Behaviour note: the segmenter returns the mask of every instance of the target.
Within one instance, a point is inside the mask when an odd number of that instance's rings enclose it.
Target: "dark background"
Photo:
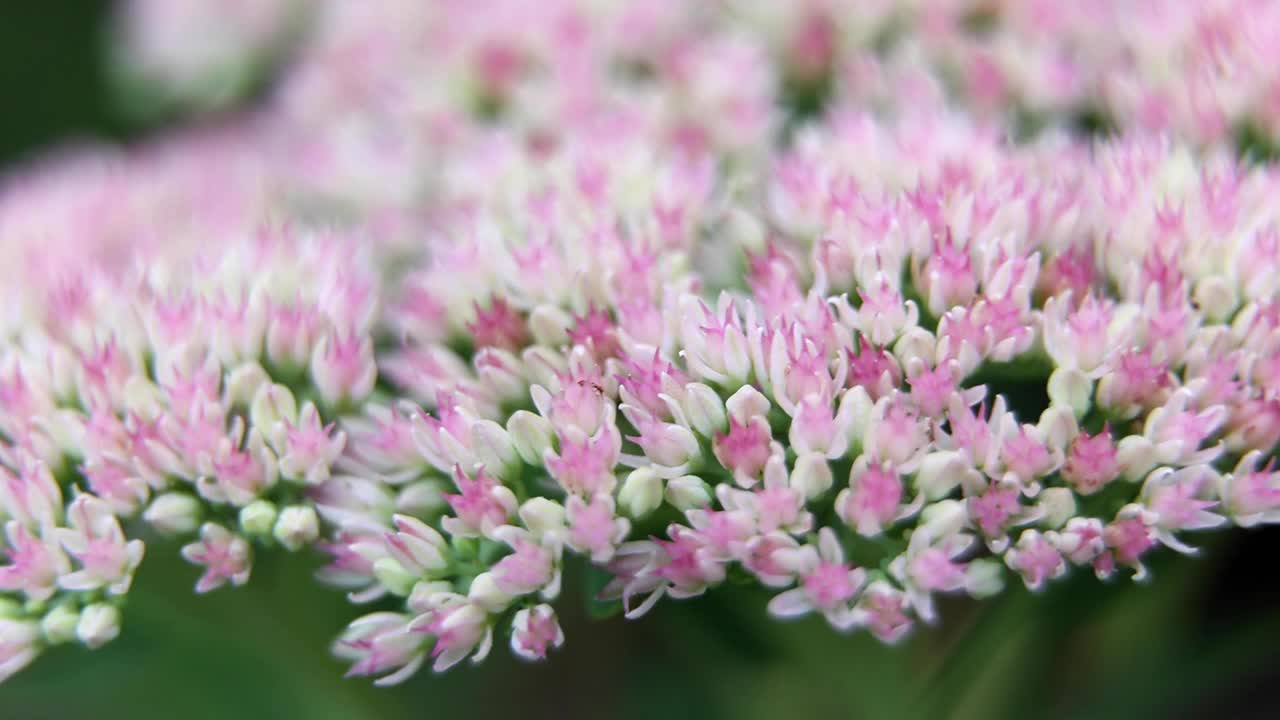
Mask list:
[[[0,688],[0,719],[59,720],[66,718],[207,718],[278,719],[467,717],[584,718],[1110,718],[1278,718],[1280,709],[1280,529],[1206,536],[1201,557],[1184,559],[1164,550],[1154,560],[1155,580],[1150,585],[1104,584],[1080,573],[1037,597],[1017,587],[985,605],[957,599],[944,604],[942,627],[918,629],[904,645],[888,649],[865,636],[838,636],[816,618],[782,625],[765,617],[765,594],[726,592],[683,603],[665,602],[640,622],[586,619],[579,578],[568,576],[562,603],[568,643],[548,664],[534,666],[516,662],[500,638],[490,659],[478,670],[465,665],[440,678],[425,670],[404,687],[377,690],[365,679],[341,679],[345,668],[328,654],[328,643],[359,610],[308,577],[318,558],[260,556],[249,586],[196,598],[190,589],[198,572],[177,558],[177,547],[151,543],[130,599],[121,638],[100,651],[58,648]],[[0,4],[0,171],[66,142],[91,139],[133,143],[182,119],[141,120],[127,116],[113,100],[102,58],[110,3],[90,0]]]

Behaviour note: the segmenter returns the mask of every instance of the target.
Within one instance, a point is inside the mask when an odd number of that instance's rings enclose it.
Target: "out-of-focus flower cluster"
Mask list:
[[[521,658],[540,659],[565,641],[554,608],[565,572],[608,575],[601,597],[637,618],[663,598],[688,598],[740,580],[775,590],[768,612],[782,619],[818,612],[838,631],[864,630],[889,643],[937,617],[936,595],[991,596],[1013,581],[1038,591],[1070,572],[1146,579],[1144,559],[1161,545],[1190,554],[1195,530],[1280,521],[1280,173],[1239,160],[1222,129],[1244,121],[1268,128],[1260,3],[1093,3],[593,2],[332,2],[314,3],[297,54],[260,110],[126,151],[82,150],[12,173],[0,190],[0,509],[7,562],[0,567],[0,678],[62,642],[98,647],[113,638],[145,545],[171,538],[199,572],[197,592],[250,582],[255,550],[313,548],[331,557],[318,578],[377,608],[351,623],[333,650],[382,684],[487,655],[497,633]],[[246,2],[236,47],[276,35],[261,23],[295,16],[292,3]],[[1101,141],[1074,134],[1070,114],[1099,103],[1128,134]],[[1010,141],[1011,110],[1049,115],[1049,128],[1023,144]],[[136,2],[139,32],[178,31],[188,23]],[[1187,82],[1215,90],[1221,124],[1203,125]],[[1158,124],[1147,106],[1172,96]]]

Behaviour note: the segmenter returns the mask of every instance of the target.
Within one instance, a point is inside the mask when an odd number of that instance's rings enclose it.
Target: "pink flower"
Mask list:
[[[918,463],[923,453],[928,447],[928,426],[906,402],[904,395],[897,394],[877,400],[870,419],[867,423],[863,443],[864,451],[871,460],[889,463],[908,472]]]
[[[852,618],[856,626],[867,628],[877,639],[888,644],[894,644],[901,640],[910,630],[914,623],[909,614],[910,604],[906,594],[882,579],[870,583],[863,591],[852,613]]]
[[[766,587],[782,588],[791,585],[795,580],[795,574],[785,561],[786,552],[778,552],[799,549],[799,544],[790,534],[780,531],[755,536],[747,543],[746,554],[740,561],[745,568],[752,573]]]
[[[316,306],[305,303],[274,302],[269,304],[267,312],[266,348],[267,357],[273,362],[284,368],[305,368],[323,328],[324,318]]]
[[[443,537],[435,530],[418,519],[404,515],[397,514],[391,519],[397,531],[382,533],[383,543],[390,557],[396,561],[403,570],[417,576],[430,577],[446,571],[450,563],[451,550]]]
[[[466,325],[477,348],[497,348],[509,351],[518,351],[528,344],[529,336],[526,320],[502,297],[493,297],[487,307],[481,306],[478,302],[474,304],[474,319]]]
[[[519,657],[532,661],[544,660],[550,649],[559,648],[564,643],[564,634],[559,624],[554,611],[549,605],[543,604],[534,607],[521,609],[514,615],[511,643],[512,649]]]
[[[548,449],[544,455],[544,463],[548,472],[567,493],[591,497],[599,493],[610,493],[617,482],[615,468],[620,458],[622,439],[616,427],[607,423],[592,438],[575,433],[567,433],[561,437],[559,452]]]
[[[932,623],[936,618],[932,593],[966,590],[972,593],[979,591],[982,580],[975,561],[967,565],[957,560],[973,546],[973,538],[959,532],[935,540],[927,529],[919,528],[912,532],[906,553],[891,560],[889,572],[904,588],[911,606],[922,620]]]
[[[3,548],[10,561],[8,565],[0,566],[0,590],[23,592],[28,599],[39,602],[49,599],[56,592],[61,577],[70,572],[71,565],[55,540],[34,535],[23,525],[14,519],[5,524],[7,547]]]
[[[849,527],[855,529],[858,534],[868,537],[877,536],[892,524],[908,517],[919,510],[924,501],[924,496],[919,494],[913,502],[904,505],[905,489],[900,474],[889,464],[872,464],[863,456],[856,461],[851,469],[848,488],[840,492],[835,501],[835,510]]]
[[[0,683],[25,667],[39,655],[41,643],[40,626],[35,622],[17,619],[0,618]]]
[[[1095,569],[1101,576],[1109,575],[1116,563],[1129,566],[1136,570],[1135,579],[1140,581],[1148,578],[1148,572],[1141,560],[1142,556],[1157,544],[1155,524],[1159,517],[1137,504],[1129,504],[1120,510],[1114,520],[1103,529],[1102,538],[1108,550],[1094,561]]]
[[[116,462],[103,460],[81,467],[81,473],[88,482],[90,490],[97,496],[110,504],[113,512],[123,516],[133,515],[148,500],[150,489],[145,480],[133,471],[132,467]]]
[[[627,438],[641,447],[647,460],[656,465],[672,469],[668,474],[678,475],[683,473],[690,463],[698,458],[700,451],[698,439],[689,428],[673,423],[666,423],[642,409],[624,404],[621,408],[627,418],[638,431],[637,435]]]
[[[1066,572],[1067,567],[1060,552],[1050,538],[1036,530],[1023,530],[1015,546],[1006,552],[1005,561],[1009,567],[1021,574],[1028,588],[1034,591],[1041,590],[1049,580],[1056,579]]]
[[[1118,354],[1107,363],[1097,389],[1097,402],[1103,407],[1114,411],[1126,418],[1136,416],[1142,409],[1157,406],[1162,403],[1170,382],[1167,365],[1156,361],[1148,350],[1133,349]]]
[[[751,512],[744,509],[730,509],[722,510],[697,509],[686,512],[689,523],[704,553],[716,561],[726,563],[744,556],[746,552],[748,543],[756,534],[756,522]]]
[[[848,364],[847,383],[849,387],[863,387],[873,401],[887,395],[900,385],[902,378],[902,371],[895,357],[882,347],[878,347],[868,343],[865,337],[860,335],[858,339],[857,352],[845,349]]]
[[[513,552],[499,560],[492,568],[493,577],[500,592],[516,597],[542,591],[543,597],[551,599],[559,594],[560,574],[558,566],[558,545],[553,542],[550,547],[538,542],[528,533],[508,525],[498,536],[510,545]]]
[[[887,346],[892,344],[905,329],[916,326],[919,314],[918,309],[914,301],[904,299],[900,291],[892,285],[884,273],[878,273],[870,286],[857,289],[861,303],[856,312],[856,325],[861,337],[868,339],[877,346]]]
[[[409,628],[416,633],[426,633],[434,636],[435,641],[430,654],[435,659],[433,670],[441,673],[472,654],[472,663],[478,663],[486,657],[492,645],[492,628],[488,614],[481,608],[460,595],[444,594],[437,600],[433,601],[434,606],[413,620]]]
[[[583,315],[573,315],[573,325],[567,330],[572,344],[585,347],[596,360],[615,357],[621,353],[614,323],[606,310],[592,304]]]
[[[713,451],[720,464],[733,473],[736,483],[747,488],[757,482],[771,454],[772,435],[767,422],[763,417],[756,416],[743,423],[731,416],[729,420],[730,425],[727,433],[718,433],[713,440]]]
[[[445,494],[444,498],[455,513],[455,517],[445,517],[441,523],[445,531],[456,537],[488,536],[495,529],[505,524],[516,511],[517,502],[513,493],[488,475],[484,468],[480,468],[473,479],[463,472],[461,465],[454,468],[454,483],[459,492],[455,494]]]
[[[344,402],[358,402],[363,400],[372,392],[377,376],[377,368],[374,361],[372,340],[368,337],[353,333],[332,333],[324,336],[317,342],[311,357],[311,377],[327,407],[332,407]]]
[[[409,678],[420,668],[426,657],[426,642],[420,633],[414,632],[410,629],[412,618],[408,615],[390,612],[377,612],[362,617],[352,622],[342,636],[334,643],[333,652],[340,657],[354,661],[347,676],[367,676],[391,672],[374,683],[381,686],[394,685]]]
[[[724,562],[715,559],[715,553],[704,546],[704,538],[701,534],[678,525],[668,527],[669,540],[655,540],[660,551],[652,571],[666,582],[666,593],[676,598],[685,598],[700,595],[711,586],[723,581],[725,574]]]
[[[89,494],[81,494],[68,506],[67,517],[71,527],[54,529],[54,536],[71,557],[79,563],[81,569],[59,578],[59,585],[68,590],[85,591],[103,588],[111,595],[125,594],[131,584],[134,572],[142,559],[145,544],[139,540],[127,540],[109,506],[103,501]]]
[[[1208,463],[1216,459],[1223,449],[1221,444],[1201,450],[1201,446],[1221,428],[1229,414],[1224,406],[1214,406],[1198,412],[1187,408],[1193,399],[1189,390],[1181,389],[1173,394],[1167,403],[1151,411],[1145,424],[1144,435],[1156,448],[1159,462],[1182,466]]]
[[[1031,508],[1024,507],[1021,502],[1022,490],[1016,480],[1003,480],[991,483],[982,491],[967,498],[967,503],[970,516],[986,538],[994,551],[999,552],[1007,545],[1008,539],[1006,533],[1009,528],[1035,520],[1039,511]]]
[[[1012,474],[1025,484],[1031,484],[1039,478],[1048,475],[1057,469],[1063,462],[1061,451],[1050,446],[1048,440],[1036,426],[1027,424],[1017,425],[1011,420],[1002,441],[1000,457],[1006,471]]]
[[[1236,524],[1247,527],[1262,523],[1280,523],[1280,472],[1276,471],[1274,459],[1261,468],[1262,452],[1254,450],[1244,456],[1231,473],[1221,480],[1219,490],[1223,505]]]
[[[1068,482],[1082,495],[1089,495],[1097,492],[1119,476],[1120,469],[1109,426],[1093,436],[1083,432],[1074,439],[1069,449],[1062,471],[1063,478]]]
[[[566,515],[568,523],[568,545],[576,551],[587,555],[596,563],[607,563],[630,531],[630,523],[626,518],[617,517],[615,503],[610,495],[598,494],[591,499],[589,503],[576,496],[571,496],[566,503]]]
[[[424,465],[412,438],[412,424],[409,418],[383,405],[371,404],[365,408],[364,416],[356,418],[344,418],[343,423],[348,440],[344,445],[345,456],[337,461],[338,467],[354,467],[359,474],[376,474],[392,484],[397,484],[417,476]]]
[[[800,577],[800,586],[774,597],[769,604],[769,614],[784,618],[794,617],[817,611],[823,613],[832,626],[840,630],[852,629],[856,621],[852,608],[853,602],[866,581],[866,570],[845,563],[844,552],[832,529],[824,528],[819,531],[817,548],[808,545],[794,550],[781,550],[794,573]]]
[[[229,582],[236,586],[244,585],[249,579],[251,568],[251,550],[247,541],[215,523],[207,523],[201,528],[199,541],[184,546],[180,552],[188,562],[204,566],[205,570],[194,588],[197,593],[205,593],[218,588]]]
[[[957,393],[958,363],[954,362],[941,364],[933,369],[927,369],[921,361],[914,358],[907,366],[907,375],[910,386],[910,399],[915,408],[925,417],[939,417],[950,404],[952,396]]]
[[[1195,550],[1179,541],[1173,535],[1173,531],[1196,530],[1217,527],[1226,522],[1226,517],[1208,511],[1218,505],[1214,495],[1220,483],[1219,475],[1210,466],[1198,465],[1175,470],[1167,467],[1157,469],[1150,474],[1144,484],[1140,497],[1148,510],[1155,515],[1155,526],[1156,538],[1162,543],[1180,552],[1194,554]]]
[[[62,516],[62,493],[47,465],[26,451],[18,451],[17,456],[19,473],[15,475],[0,465],[0,509],[4,514],[30,528],[38,528],[55,523]]]
[[[671,383],[681,387],[689,382],[685,374],[662,357],[656,348],[651,356],[623,354],[619,361],[619,370],[618,375],[620,395],[625,403],[642,408],[658,418],[665,419],[670,418],[670,411],[665,401],[658,396],[665,391],[666,384]]]
[[[1118,317],[1114,305],[1089,294],[1078,307],[1073,307],[1068,296],[1054,297],[1046,303],[1044,313],[1044,341],[1046,349],[1058,366],[1090,373],[1100,369],[1121,349],[1131,336],[1131,327],[1126,318]]]
[[[751,369],[751,359],[748,351],[747,336],[730,297],[726,294],[721,297],[714,312],[700,300],[687,295],[681,302],[681,336],[685,350],[683,356],[691,373],[706,381],[722,384],[741,384],[745,382]]]
[[[539,384],[530,387],[530,395],[540,414],[552,423],[558,432],[562,433],[572,429],[589,436],[594,435],[605,425],[613,422],[616,411],[615,403],[606,395],[604,379],[595,369],[581,368],[558,378],[559,387],[554,394]]]
[[[936,317],[940,317],[953,307],[967,305],[977,292],[977,281],[969,248],[956,243],[949,228],[941,240],[935,238],[932,251],[925,262],[915,267],[915,283],[924,293],[929,311]]]
[[[788,476],[784,456],[777,454],[770,458],[765,470],[763,486],[749,491],[737,489],[727,484],[716,486],[716,495],[725,511],[745,510],[754,520],[754,526],[760,534],[769,534],[781,529],[794,534],[806,533],[812,526],[813,517],[805,508],[806,497],[804,489],[796,486]]]
[[[242,506],[249,504],[275,485],[278,475],[276,457],[266,445],[260,431],[255,428],[246,432],[243,420],[238,416],[233,422],[230,433],[219,438],[212,452],[202,453],[197,460],[201,475],[195,483],[201,495],[213,502],[226,503]]]
[[[342,453],[346,443],[346,434],[340,431],[335,432],[335,424],[321,425],[319,413],[314,404],[308,402],[302,409],[296,424],[286,419],[271,430],[272,444],[280,455],[278,463],[279,470],[285,477],[301,481],[307,485],[317,485],[329,477],[330,469]]]

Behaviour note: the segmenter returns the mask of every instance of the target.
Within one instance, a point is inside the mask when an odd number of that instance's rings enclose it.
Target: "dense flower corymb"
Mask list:
[[[772,616],[820,615],[838,631],[866,631],[888,644],[939,618],[938,594],[993,595],[1011,580],[1043,592],[1070,572],[1147,580],[1146,559],[1163,547],[1194,554],[1197,531],[1280,521],[1280,184],[1275,166],[1240,161],[1224,143],[1234,122],[1261,134],[1280,125],[1257,2],[1210,14],[1197,3],[1173,3],[1148,33],[1148,4],[1031,13],[1022,3],[990,3],[990,30],[971,32],[962,8],[818,0],[716,4],[487,2],[315,3],[316,19],[261,113],[119,153],[77,154],[15,172],[0,191],[0,522],[0,679],[63,642],[99,647],[121,632],[121,601],[145,566],[142,529],[180,539],[201,593],[251,582],[255,551],[316,549],[331,558],[318,579],[388,607],[354,620],[333,646],[355,674],[394,684],[428,663],[441,671],[505,643],[521,658],[541,661],[566,641],[555,607],[564,576],[589,564],[612,576],[602,595],[636,619],[664,598],[693,598],[745,577],[773,591]],[[293,15],[265,0],[223,30],[253,46]],[[1097,142],[1070,130],[1072,114],[1102,108],[1125,133]],[[166,25],[155,3],[141,3],[135,33]],[[1188,70],[1178,81],[1149,70],[1167,56]],[[1048,128],[1001,128],[1007,114]],[[796,98],[825,87],[816,108]]]

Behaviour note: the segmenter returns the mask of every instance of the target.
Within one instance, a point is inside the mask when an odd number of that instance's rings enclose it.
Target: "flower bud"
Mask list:
[[[374,577],[390,592],[399,596],[408,596],[416,584],[422,578],[405,570],[403,566],[393,558],[384,557],[374,561],[372,569]]]
[[[511,478],[520,470],[521,458],[517,453],[508,432],[499,424],[491,420],[479,420],[472,424],[472,447],[479,463],[496,476],[500,478]]]
[[[148,421],[153,421],[164,412],[165,404],[165,396],[162,390],[152,381],[141,375],[133,375],[126,383],[124,390],[124,408],[127,413]]]
[[[704,481],[696,476],[688,475],[670,480],[663,495],[666,501],[682,512],[693,509],[704,508],[711,502],[712,494],[710,486]]]
[[[1084,373],[1076,369],[1058,368],[1050,376],[1048,383],[1048,394],[1052,405],[1070,407],[1077,420],[1084,417],[1092,406],[1093,383]]]
[[[1206,319],[1212,322],[1223,322],[1230,318],[1239,303],[1236,291],[1225,276],[1214,275],[1205,278],[1198,282],[1194,290],[1194,298],[1196,305],[1205,315]]]
[[[702,383],[691,383],[686,386],[685,412],[692,429],[705,437],[710,437],[726,429],[727,420],[724,402],[713,389]]]
[[[294,425],[298,421],[296,400],[287,386],[267,383],[258,388],[250,407],[250,420],[253,426],[265,433],[271,431],[279,422],[286,421]]]
[[[920,530],[927,532],[929,537],[935,540],[951,536],[962,529],[968,523],[968,514],[963,501],[951,499],[941,501],[925,507],[921,515]]]
[[[1074,493],[1068,488],[1055,487],[1045,489],[1040,493],[1037,505],[1045,512],[1040,524],[1050,529],[1056,529],[1062,527],[1070,518],[1075,516],[1077,511],[1077,505]]]
[[[861,452],[861,441],[865,434],[867,424],[871,417],[874,409],[874,402],[864,387],[858,386],[847,390],[841,398],[838,415],[839,418],[847,420],[848,425],[847,430],[850,442],[850,451],[854,453]]]
[[[916,488],[930,500],[937,500],[945,497],[960,484],[968,468],[964,457],[958,451],[937,451],[927,454],[923,459],[915,478]]]
[[[53,608],[45,614],[41,621],[41,630],[47,643],[54,645],[66,643],[77,639],[77,627],[81,616],[70,603],[64,603]]]
[[[744,385],[732,394],[725,403],[728,413],[741,424],[747,424],[753,418],[759,416],[766,416],[770,410],[771,404],[767,397],[754,387],[749,385]]]
[[[201,505],[197,499],[187,493],[174,491],[155,497],[143,514],[143,520],[161,533],[170,534],[186,534],[195,531],[199,525],[201,513]]]
[[[739,207],[732,207],[726,215],[724,231],[725,237],[729,238],[745,252],[754,253],[763,252],[766,248],[767,233],[764,225],[754,214]]]
[[[568,329],[572,326],[573,321],[570,315],[559,307],[545,304],[536,307],[531,313],[529,319],[529,327],[537,344],[549,347],[560,347],[569,341]]]
[[[558,532],[564,529],[566,512],[564,507],[558,503],[547,498],[535,497],[525,502],[519,509],[518,514],[525,527],[536,537],[540,538],[550,533]]]
[[[253,502],[241,509],[239,516],[239,522],[241,529],[245,534],[258,537],[268,536],[276,522],[278,514],[276,506],[269,501],[260,499]]]
[[[438,599],[441,594],[451,595],[454,591],[452,583],[445,581],[427,581],[423,580],[414,584],[408,596],[405,606],[414,611],[420,613],[438,607]]]
[[[316,540],[319,535],[319,524],[315,509],[309,506],[296,505],[284,508],[280,513],[273,530],[273,536],[286,548],[291,551],[296,551]]]
[[[1156,466],[1158,458],[1156,449],[1148,439],[1139,435],[1129,435],[1120,440],[1117,446],[1117,462],[1125,479],[1134,482],[1140,481]]]
[[[477,375],[483,385],[492,388],[496,397],[503,400],[517,401],[526,397],[528,385],[523,373],[523,365],[519,358],[507,351],[491,347],[481,349],[476,355],[473,362]]]
[[[507,430],[512,444],[519,457],[527,464],[538,467],[542,466],[544,453],[552,447],[554,429],[546,418],[526,410],[521,410],[514,413],[508,421]]]
[[[242,407],[248,406],[256,397],[257,393],[262,386],[269,384],[269,376],[256,361],[240,365],[227,375],[226,385],[227,401],[230,405]]]
[[[111,641],[120,633],[120,614],[117,608],[109,604],[97,603],[87,607],[81,612],[75,632],[77,638],[87,647],[91,649],[96,649]]]
[[[444,497],[445,493],[451,490],[443,480],[436,478],[430,478],[409,485],[400,490],[395,499],[395,511],[403,514],[424,517],[436,517],[448,508],[448,504]]]
[[[662,502],[664,489],[661,478],[650,468],[642,467],[631,472],[623,483],[618,496],[619,505],[624,514],[633,519],[638,519],[657,509]]]
[[[971,561],[965,569],[965,588],[970,596],[979,599],[990,597],[996,595],[1004,589],[1004,565],[997,561],[985,558]]]
[[[792,487],[803,494],[808,501],[816,498],[829,490],[833,484],[833,475],[824,455],[815,452],[802,454],[796,461],[790,479]]]
[[[501,590],[491,572],[483,572],[476,576],[471,584],[467,595],[469,600],[478,606],[491,613],[498,613],[507,608],[514,598]]]

